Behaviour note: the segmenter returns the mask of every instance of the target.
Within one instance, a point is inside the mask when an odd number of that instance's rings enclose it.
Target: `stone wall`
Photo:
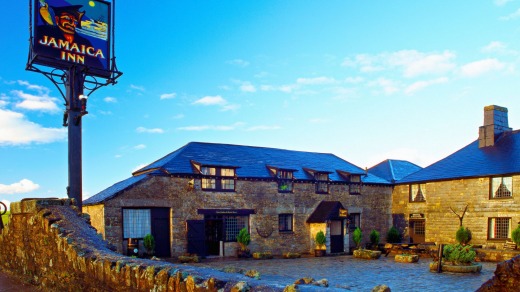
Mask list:
[[[489,199],[490,181],[489,177],[451,180],[447,181],[430,182],[420,186],[425,196],[426,202],[409,202],[409,185],[396,185],[393,192],[392,214],[394,218],[394,222],[407,236],[406,224],[401,223],[400,219],[405,221],[409,219],[410,214],[424,214],[426,227],[425,242],[454,243],[456,231],[459,227],[459,218],[451,211],[450,207],[461,216],[466,205],[468,207],[463,220],[463,225],[472,231],[472,239],[470,243],[490,248],[500,248],[505,240],[488,240],[488,217],[512,217],[512,229],[516,228],[517,224],[520,220],[520,176],[513,176],[513,198]]]
[[[179,265],[158,261],[126,257],[114,252],[115,248],[111,246],[98,235],[93,227],[87,223],[88,216],[80,215],[69,199],[39,200],[33,199],[11,204],[11,215],[9,224],[0,232],[0,269],[17,275],[47,291],[217,291],[221,289],[228,291],[243,291],[248,287],[254,291],[282,291],[284,287],[274,283],[251,279],[239,274],[230,274],[208,269]]]
[[[84,212],[91,214],[93,226],[103,232],[104,238],[114,245],[120,253],[123,249],[122,220],[121,208],[130,207],[166,207],[171,209],[171,256],[181,255],[187,252],[186,220],[202,220],[204,216],[197,213],[197,209],[254,209],[257,213],[250,215],[251,241],[249,248],[253,251],[269,251],[276,255],[286,252],[311,253],[314,249],[310,226],[305,222],[321,201],[340,201],[346,209],[361,213],[361,226],[365,243],[369,241],[369,232],[374,229],[379,230],[383,241],[391,223],[391,186],[364,185],[360,195],[350,195],[348,185],[330,185],[330,194],[316,194],[314,183],[295,182],[292,193],[279,193],[276,181],[236,180],[236,192],[213,192],[201,190],[199,179],[164,177],[152,177],[101,204],[93,206],[84,206]],[[278,215],[282,213],[293,214],[293,232],[278,232]],[[225,255],[235,255],[236,242],[225,242]],[[270,231],[268,236],[261,236],[258,230]],[[97,210],[104,205],[104,213]]]

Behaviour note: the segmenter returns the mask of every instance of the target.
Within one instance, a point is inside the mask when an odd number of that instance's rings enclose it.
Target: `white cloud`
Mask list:
[[[342,64],[343,66],[359,68],[360,71],[366,73],[393,69],[398,68],[402,70],[405,77],[414,77],[427,74],[441,74],[454,69],[455,65],[452,61],[455,57],[454,53],[447,51],[440,53],[425,53],[414,50],[403,50],[398,52],[375,54],[377,55],[360,54],[352,58],[346,58]]]
[[[134,146],[133,149],[136,150],[141,150],[146,148],[146,145],[142,144],[141,144]]]
[[[32,84],[27,81],[21,80],[17,80],[17,83],[20,85],[24,86],[28,89],[37,91],[39,94],[44,95],[49,95],[47,94],[51,91],[46,87],[44,86],[36,85]]]
[[[461,75],[468,77],[476,77],[493,71],[497,71],[502,69],[506,66],[499,61],[495,59],[483,59],[485,60],[476,61],[465,65],[460,68]]]
[[[166,94],[161,94],[160,97],[161,100],[166,99],[172,99],[176,97],[176,93],[164,93]]]
[[[23,114],[7,110],[0,109],[0,145],[20,145],[34,143],[49,143],[66,139],[67,135],[67,130],[64,128],[46,128],[27,120]]]
[[[515,19],[520,17],[520,7],[519,9],[512,13],[506,16],[500,17],[500,21],[501,20],[507,21]]]
[[[227,104],[223,106],[222,105],[221,111],[234,111],[240,108],[240,105],[236,104]]]
[[[240,87],[240,90],[244,92],[256,92],[256,87],[252,84],[249,82],[243,82]]]
[[[265,91],[278,91],[286,93],[290,93],[294,90],[298,88],[298,85],[283,85],[279,86],[267,85],[261,85],[260,88],[260,90]]]
[[[385,78],[378,78],[377,80],[369,82],[369,86],[381,88],[385,94],[392,94],[398,91],[399,91],[398,85],[393,81]]]
[[[247,67],[249,64],[249,62],[241,59],[233,59],[235,60],[230,60],[225,63],[241,67]]]
[[[333,78],[322,76],[321,77],[307,78],[297,78],[296,82],[297,84],[308,85],[323,85],[336,83],[336,80]]]
[[[135,90],[142,91],[143,91],[144,93],[145,89],[143,86],[139,86],[131,84],[130,87],[130,88]]]
[[[414,83],[410,85],[404,90],[406,94],[410,95],[413,94],[418,91],[422,90],[427,87],[437,84],[447,83],[449,81],[447,77],[436,78],[438,79],[419,81]]]
[[[117,99],[113,97],[105,97],[104,100],[106,103],[116,103],[117,101]]]
[[[136,132],[139,133],[145,133],[160,134],[164,133],[164,130],[160,128],[152,128],[138,127],[137,129],[136,127]]]
[[[518,52],[514,50],[508,48],[506,44],[503,43],[498,41],[493,41],[481,49],[482,52],[487,53],[495,53],[507,55],[518,55]]]
[[[7,101],[1,100],[0,101],[0,108],[4,107],[9,103]]]
[[[56,103],[57,99],[46,95],[40,96],[29,94],[19,90],[15,90],[11,92],[17,97],[21,98],[23,101],[16,103],[15,107],[30,110],[37,110],[49,112],[55,112],[60,111]]]
[[[193,104],[198,105],[210,106],[211,105],[223,105],[227,104],[227,101],[223,98],[220,96],[206,96],[193,102]]]
[[[34,183],[30,180],[26,179],[23,179],[18,182],[10,184],[11,185],[0,184],[0,194],[5,195],[19,194],[31,192],[35,190],[39,189],[39,185]]]

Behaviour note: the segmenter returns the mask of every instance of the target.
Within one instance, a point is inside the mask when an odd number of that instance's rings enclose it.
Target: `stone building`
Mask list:
[[[472,232],[472,244],[501,247],[506,240],[511,238],[511,232],[520,220],[520,158],[520,131],[513,131],[508,125],[508,112],[506,108],[497,106],[486,106],[484,110],[484,125],[480,127],[478,139],[447,157],[429,166],[395,182],[392,198],[392,214],[394,223],[411,242],[428,242],[451,243],[455,242],[455,234],[461,223]]]
[[[276,255],[285,252],[309,253],[314,250],[314,236],[320,230],[325,232],[327,239],[327,253],[337,253],[348,252],[353,245],[348,232],[357,226],[362,229],[365,244],[372,229],[378,230],[384,237],[392,223],[392,184],[332,154],[316,153],[246,146],[192,142],[139,170],[133,173],[132,177],[117,183],[83,202],[85,212],[90,214],[92,225],[122,253],[142,249],[142,238],[147,234],[152,234],[156,242],[156,255],[164,257],[192,253],[209,256],[235,256],[237,247],[236,236],[241,228],[247,228],[251,236],[250,251],[269,251]]]

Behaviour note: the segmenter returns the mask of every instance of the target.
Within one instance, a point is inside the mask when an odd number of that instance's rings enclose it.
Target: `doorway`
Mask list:
[[[331,220],[330,223],[330,243],[331,253],[340,253],[344,252],[344,231],[343,220]]]
[[[424,243],[425,241],[425,220],[423,219],[421,220],[410,220],[409,226],[410,242],[413,243]]]

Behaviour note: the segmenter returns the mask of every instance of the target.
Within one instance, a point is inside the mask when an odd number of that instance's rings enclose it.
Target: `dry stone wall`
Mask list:
[[[114,252],[115,248],[102,239],[93,227],[88,223],[89,217],[78,213],[69,199],[42,200],[34,199],[11,204],[11,215],[9,224],[0,232],[0,269],[13,273],[38,286],[45,291],[246,291],[282,291],[284,287],[277,284],[258,281],[246,282],[250,279],[242,275],[230,274],[208,269],[173,264],[165,262],[126,257]]]

